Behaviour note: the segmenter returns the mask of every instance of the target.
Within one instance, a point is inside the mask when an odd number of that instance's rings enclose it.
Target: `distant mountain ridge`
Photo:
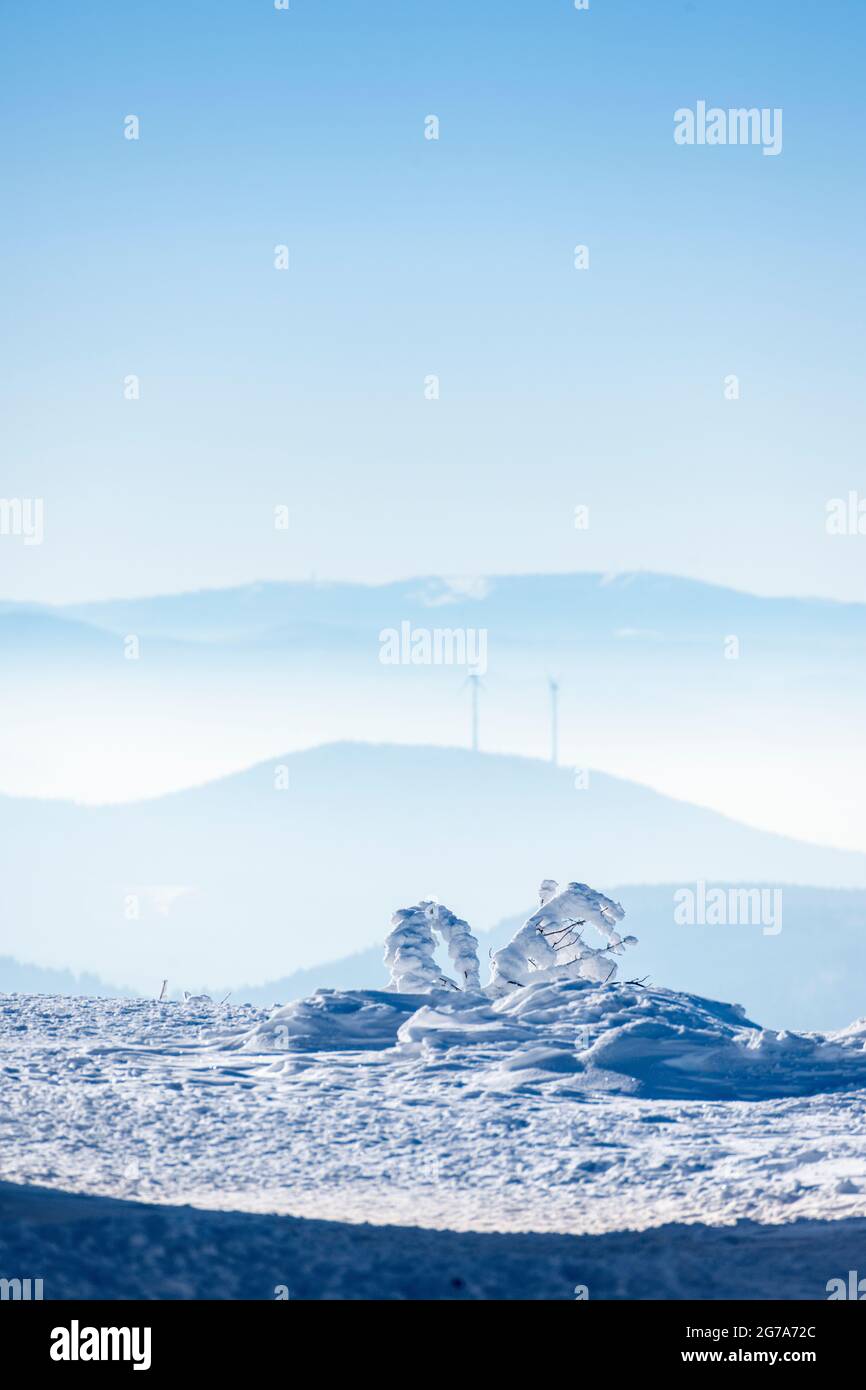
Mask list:
[[[408,617],[442,611],[443,621],[485,620],[503,636],[543,639],[570,632],[609,636],[642,634],[659,639],[715,634],[720,620],[788,640],[804,630],[826,639],[866,632],[866,603],[819,598],[763,596],[682,577],[642,571],[611,574],[584,572],[458,578],[430,575],[378,584],[365,584],[342,581],[273,581],[147,597],[102,600],[58,605],[0,602],[0,617],[39,623],[51,619],[122,633],[193,642],[256,640],[283,630],[287,635],[306,628],[350,631],[393,620],[395,612]]]
[[[13,795],[129,801],[195,785],[270,757],[339,741],[457,746],[470,740],[466,667],[435,663],[383,663],[381,632],[408,624],[413,631],[484,631],[488,676],[481,702],[481,746],[535,758],[549,748],[549,675],[559,678],[560,761],[572,766],[595,767],[776,831],[866,852],[866,748],[860,735],[866,680],[866,605],[805,598],[766,598],[666,575],[577,573],[457,578],[420,577],[382,585],[303,582],[254,584],[232,589],[68,606],[0,605],[0,675],[4,692],[4,719],[0,728],[0,788]]]
[[[643,634],[661,639],[716,634],[719,622],[739,624],[746,632],[760,628],[782,640],[807,630],[823,638],[866,632],[866,604],[821,599],[765,597],[676,576],[642,572],[606,575],[592,571],[566,574],[533,574],[463,579],[427,576],[377,585],[307,581],[257,583],[239,587],[127,600],[113,600],[64,606],[49,611],[117,632],[131,629],[150,636],[200,640],[236,640],[260,637],[283,628],[293,633],[296,624],[354,629],[391,621],[396,613],[408,617],[441,611],[442,621],[454,624],[483,621],[503,637],[546,640],[559,634]]]
[[[0,993],[49,994],[106,998],[125,997],[134,997],[134,991],[105,983],[98,976],[86,973],[77,976],[69,971],[36,966],[3,955],[0,959]]]

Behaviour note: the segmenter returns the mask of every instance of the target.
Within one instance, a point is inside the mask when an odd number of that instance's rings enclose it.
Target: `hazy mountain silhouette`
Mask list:
[[[380,634],[389,627],[483,629],[487,634],[488,675],[481,710],[482,747],[537,757],[549,748],[548,674],[560,677],[560,760],[605,768],[773,830],[866,851],[866,749],[860,736],[866,675],[866,605],[794,598],[765,598],[662,574],[513,576],[466,581],[420,578],[376,586],[344,583],[267,583],[232,589],[50,608],[32,604],[0,606],[0,667],[5,714],[0,733],[1,786],[11,794],[128,801],[206,782],[283,752],[342,740],[459,746],[469,741],[469,713],[465,666],[382,664]],[[129,660],[129,636],[139,639],[135,659]]]
[[[394,908],[435,894],[483,931],[531,903],[540,877],[582,878],[606,891],[625,882],[690,886],[699,879],[727,883],[866,888],[866,856],[822,848],[762,832],[619,778],[591,772],[588,788],[577,790],[571,772],[535,760],[437,748],[336,744],[266,762],[202,787],[145,802],[96,808],[26,799],[0,798],[0,834],[13,869],[4,885],[7,953],[40,965],[92,973],[151,993],[167,975],[173,987],[205,984],[217,988],[276,979],[381,943]],[[764,937],[758,927],[737,928],[751,944],[745,969],[770,977],[786,936]],[[820,971],[821,913],[816,910],[814,950]],[[643,967],[660,972],[652,954]]]

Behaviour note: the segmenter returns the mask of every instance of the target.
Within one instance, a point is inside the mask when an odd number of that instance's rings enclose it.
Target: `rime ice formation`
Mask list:
[[[493,974],[486,992],[495,996],[546,978],[567,979],[582,978],[606,984],[615,978],[618,969],[612,956],[623,954],[625,946],[637,942],[634,936],[621,937],[615,926],[624,916],[623,907],[585,884],[571,882],[560,892],[554,880],[543,880],[539,891],[540,905],[508,945],[492,955]],[[594,948],[583,942],[582,929],[589,923],[604,938],[606,945]]]
[[[385,942],[385,963],[390,971],[389,988],[399,993],[421,993],[441,989],[457,989],[455,982],[443,974],[434,958],[437,931],[446,946],[459,978],[459,987],[466,990],[479,990],[480,982],[477,943],[465,921],[456,917],[447,907],[432,901],[423,901],[411,908],[399,909],[392,918],[392,929]]]
[[[556,881],[545,878],[539,888],[540,905],[508,945],[492,955],[493,975],[484,992],[493,997],[544,979],[584,979],[604,984],[614,980],[617,969],[613,956],[623,954],[625,946],[637,941],[633,936],[622,937],[616,927],[625,915],[621,906],[585,884],[570,883],[560,892]],[[399,909],[392,918],[391,929],[385,944],[385,963],[390,971],[389,990],[413,994],[458,989],[473,993],[481,990],[476,940],[467,923],[442,905],[427,899],[410,908]],[[438,935],[446,946],[457,975],[458,983],[442,973],[434,957]],[[590,923],[604,940],[604,945],[595,948],[584,943],[582,931]]]
[[[440,907],[436,925],[447,947],[449,956],[464,990],[478,990],[480,986],[479,962],[477,952],[478,940],[472,935],[467,922],[458,918],[446,908]]]
[[[390,971],[389,988],[401,993],[418,993],[445,987],[444,978],[434,959],[436,943],[433,928],[436,904],[425,901],[412,908],[397,909],[391,920],[391,931],[385,941],[385,963]]]

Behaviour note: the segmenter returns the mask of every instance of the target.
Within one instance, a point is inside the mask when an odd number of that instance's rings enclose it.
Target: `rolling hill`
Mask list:
[[[538,758],[549,749],[549,674],[560,680],[560,762],[598,768],[743,821],[799,838],[866,852],[866,751],[860,733],[866,688],[866,605],[793,598],[764,598],[664,575],[573,574],[454,580],[427,577],[381,585],[288,583],[54,608],[4,604],[0,610],[0,669],[5,715],[0,728],[0,790],[10,795],[122,803],[208,782],[261,761],[340,740],[458,747],[470,738],[465,666],[382,664],[380,634],[387,629],[485,631],[488,669],[481,705],[481,744],[487,751]],[[126,638],[138,639],[136,659],[129,659]]]
[[[151,994],[166,975],[175,986],[226,988],[272,981],[380,944],[394,908],[435,894],[484,932],[531,903],[540,877],[582,878],[603,889],[629,884],[691,886],[701,879],[716,883],[866,889],[866,856],[810,845],[757,830],[621,779],[591,772],[588,786],[577,790],[572,773],[539,761],[449,749],[339,743],[276,759],[204,786],[153,800],[99,808],[32,799],[0,798],[0,833],[10,868],[4,880],[4,952],[34,965],[94,974]],[[741,970],[770,982],[787,935],[764,936],[759,926],[715,929],[723,957],[737,931],[746,943]],[[702,930],[676,926],[678,949],[659,961],[645,940],[642,967],[658,978],[685,951],[686,933]],[[813,951],[820,971],[820,899],[815,910]]]

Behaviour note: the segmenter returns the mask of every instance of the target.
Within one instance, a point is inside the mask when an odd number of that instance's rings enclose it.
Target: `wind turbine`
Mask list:
[[[470,685],[472,693],[472,703],[471,746],[473,752],[479,752],[479,736],[478,732],[479,724],[479,690],[484,688],[479,674],[471,673],[467,678],[463,688]]]
[[[558,707],[559,683],[554,677],[548,676],[551,704],[551,754],[550,759],[553,765],[558,765]]]

